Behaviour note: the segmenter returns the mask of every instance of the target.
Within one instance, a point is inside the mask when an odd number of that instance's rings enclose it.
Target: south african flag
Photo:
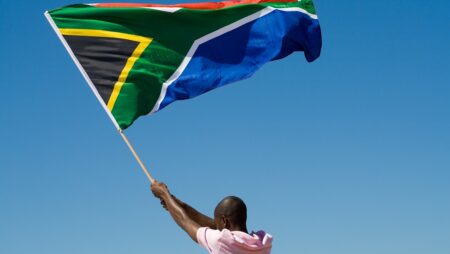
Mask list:
[[[122,3],[73,5],[46,12],[46,16],[89,84],[91,88],[119,130],[129,127],[139,116],[156,112],[176,100],[192,98],[215,88],[249,77],[265,63],[285,57],[295,51],[303,51],[309,63],[319,57],[321,48],[321,31],[312,1],[308,0],[245,0],[238,1],[182,4],[171,5]]]

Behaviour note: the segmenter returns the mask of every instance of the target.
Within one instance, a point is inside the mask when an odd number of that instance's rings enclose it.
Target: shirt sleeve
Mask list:
[[[197,231],[197,241],[199,245],[207,250],[211,253],[220,247],[219,239],[220,237],[220,231],[218,230],[214,230],[207,227],[200,227]]]

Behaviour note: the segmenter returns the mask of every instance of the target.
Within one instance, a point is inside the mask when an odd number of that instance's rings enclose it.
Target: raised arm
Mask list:
[[[197,243],[197,238],[196,234],[199,227],[200,229],[200,225],[190,218],[187,212],[174,198],[170,193],[167,187],[164,183],[158,182],[154,182],[151,187],[153,194],[158,198],[162,200],[170,214],[176,223]]]
[[[189,205],[180,200],[174,196],[172,194],[172,196],[179,205],[185,210],[189,217],[202,227],[208,227],[212,229],[216,229],[216,227],[213,219],[201,213]]]

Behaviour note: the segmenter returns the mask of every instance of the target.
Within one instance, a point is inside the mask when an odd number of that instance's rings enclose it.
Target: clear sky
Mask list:
[[[324,40],[322,55],[316,62],[308,64],[301,53],[267,64],[250,79],[221,88],[192,100],[177,102],[151,117],[141,118],[125,132],[155,177],[167,183],[174,194],[210,216],[219,199],[231,194],[242,196],[249,208],[249,229],[264,229],[275,236],[273,254],[449,254],[450,247],[450,1],[386,0],[335,1],[315,0]],[[44,17],[43,11],[75,2],[69,1],[12,1],[0,0],[1,63],[0,141],[0,254],[38,254],[207,253],[192,242],[176,225],[149,192],[149,183]]]

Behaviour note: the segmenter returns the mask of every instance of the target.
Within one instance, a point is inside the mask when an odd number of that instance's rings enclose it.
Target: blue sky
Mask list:
[[[221,88],[189,101],[176,102],[154,116],[139,119],[126,133],[155,177],[166,182],[175,195],[209,215],[222,197],[232,194],[243,197],[249,208],[249,228],[266,230],[275,236],[273,253],[340,254],[450,254],[450,63],[450,19],[448,13],[450,2],[445,0],[425,1],[410,0],[386,1],[333,1],[315,0],[322,28],[324,44],[321,57],[315,63],[307,64],[302,54],[296,54],[265,66],[250,79]],[[44,17],[43,11],[75,2],[42,0],[38,1],[1,1],[0,30],[2,87],[0,136],[3,143],[0,150],[0,253],[16,254],[43,253],[47,254],[104,253],[207,253],[192,242],[171,220],[149,191],[149,183]]]

